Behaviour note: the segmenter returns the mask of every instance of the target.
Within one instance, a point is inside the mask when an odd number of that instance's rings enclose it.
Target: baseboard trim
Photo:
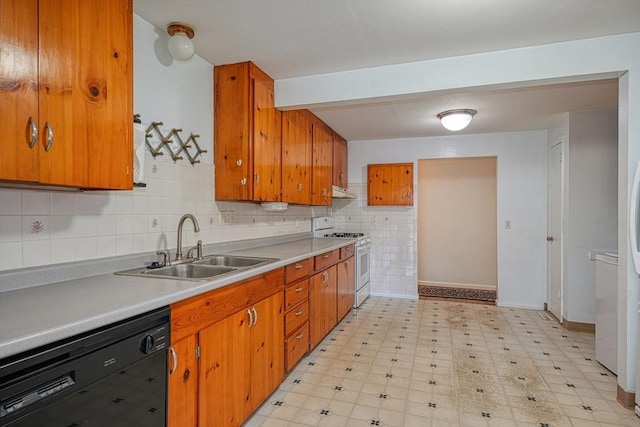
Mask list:
[[[617,400],[621,405],[627,409],[634,409],[635,403],[635,393],[625,391],[620,385],[617,385]]]
[[[389,293],[379,292],[370,292],[371,297],[372,296],[382,297],[395,298],[402,299],[415,300],[419,300],[418,295],[402,294]]]
[[[472,289],[492,291],[497,291],[497,286],[493,285],[477,284],[468,283],[446,282],[438,282],[419,280],[418,285],[426,286],[441,287],[453,288],[468,289]]]
[[[570,331],[577,332],[591,333],[595,333],[595,324],[569,321],[565,318],[563,318],[562,325],[564,328]]]

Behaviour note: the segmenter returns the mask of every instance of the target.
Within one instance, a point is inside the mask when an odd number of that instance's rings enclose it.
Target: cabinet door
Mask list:
[[[339,321],[350,311],[354,304],[355,296],[355,266],[354,257],[351,257],[337,264],[337,320]]]
[[[197,427],[198,379],[198,362],[196,356],[197,337],[194,334],[180,341],[172,344],[170,353],[169,366],[168,405],[168,427]]]
[[[38,89],[38,17],[37,0],[1,0],[0,5],[0,44],[2,48],[0,63],[0,128],[3,134],[0,138],[0,180],[31,182],[37,182],[37,163]]]
[[[337,134],[334,134],[333,143],[333,184],[340,187],[347,188],[348,184],[348,148],[347,141]]]
[[[337,323],[337,300],[336,277],[336,267],[333,266],[315,275],[310,278],[309,312],[310,334],[311,349],[315,347]]]
[[[307,205],[311,204],[311,192],[310,185],[311,181],[312,139],[312,123],[303,111],[284,111],[282,115],[282,184],[283,188],[282,201],[290,203]]]
[[[332,201],[332,170],[333,148],[333,136],[331,131],[324,123],[317,121],[313,126],[312,159],[312,205],[331,205]]]
[[[251,388],[249,398],[247,399],[246,418],[274,391],[283,380],[284,376],[284,295],[282,291],[254,305],[251,309],[254,315],[254,323],[249,330],[251,336],[249,349],[251,362]]]
[[[214,155],[215,177],[215,194],[216,200],[250,200],[252,183],[250,156],[250,85],[248,63],[243,63],[220,66],[214,68]],[[259,87],[260,97],[263,93]]]
[[[39,182],[47,184],[96,188],[132,189],[133,111],[133,13],[131,0],[39,0],[39,117],[40,121],[39,158]]]
[[[249,317],[247,310],[243,310],[200,331],[199,337],[201,351],[199,385],[199,425],[204,427],[213,426],[238,426],[245,420],[245,402],[249,399],[250,381],[249,331],[248,327]]]
[[[368,165],[368,205],[372,206],[376,205],[383,206],[388,205],[413,206],[413,163],[399,163],[397,164],[372,164]]]
[[[257,201],[281,201],[281,114],[275,107],[273,81],[253,65],[252,69],[253,101],[253,181],[253,193],[252,200]]]

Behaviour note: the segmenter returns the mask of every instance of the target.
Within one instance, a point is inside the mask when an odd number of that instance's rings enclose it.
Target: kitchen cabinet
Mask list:
[[[337,323],[337,269],[335,265],[339,258],[339,250],[335,250],[314,257],[314,270],[317,273],[310,277],[309,288],[309,300],[310,348],[314,348],[328,333]]]
[[[171,350],[169,356],[169,383],[168,387],[171,392],[168,401],[168,426],[197,426],[197,398],[196,400],[198,381],[197,344],[196,335],[190,335],[185,338],[177,342],[172,343]]]
[[[337,321],[339,322],[350,311],[354,304],[355,300],[355,269],[354,244],[340,249],[342,261],[337,264]]]
[[[313,123],[312,138],[312,181],[311,204],[315,206],[330,206],[332,202],[333,158],[333,131],[323,122],[316,118]]]
[[[215,200],[244,201],[281,201],[281,114],[274,106],[274,83],[270,77],[251,62],[223,65],[214,67],[214,152],[215,174]]]
[[[284,370],[284,355],[282,349],[282,343],[284,339],[283,322],[283,294],[281,292],[200,331],[201,359],[202,374],[200,378],[199,411],[199,423],[204,426],[222,425],[229,426],[238,426],[254,411],[283,380]]]
[[[312,146],[313,124],[308,112],[300,110],[282,112],[282,201],[295,204],[311,205],[311,200]]]
[[[169,427],[184,427],[222,425],[236,426],[241,424],[284,379],[284,269],[280,268],[243,281],[196,296],[172,305],[172,319],[171,323],[172,349],[178,356],[178,363],[171,373],[169,385],[169,402],[178,402],[169,405]],[[191,414],[193,410],[198,414],[193,423],[188,423],[189,418],[180,418],[181,413]],[[185,369],[189,369],[188,379],[195,375],[197,384],[184,382]],[[196,408],[187,406],[190,399]]]
[[[413,163],[397,163],[395,164],[372,164],[368,165],[368,206],[413,206]]]
[[[288,373],[309,350],[309,281],[308,276],[311,270],[312,259],[305,259],[289,265],[285,267],[285,279],[286,283],[285,296],[285,371]]]
[[[344,188],[348,188],[348,148],[347,141],[335,132],[333,138],[333,185]]]
[[[97,189],[131,189],[133,166],[133,15],[132,0],[1,0],[0,5],[0,40],[3,58],[0,62],[0,127],[4,135],[0,140],[0,180],[8,182]]]

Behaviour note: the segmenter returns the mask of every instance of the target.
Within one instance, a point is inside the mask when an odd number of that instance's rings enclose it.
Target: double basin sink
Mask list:
[[[247,257],[243,256],[221,255],[209,255],[200,260],[188,260],[179,264],[171,265],[158,268],[139,268],[118,272],[115,274],[153,278],[168,278],[193,281],[200,281],[214,278],[223,275],[260,266],[277,261],[279,260],[275,258]]]

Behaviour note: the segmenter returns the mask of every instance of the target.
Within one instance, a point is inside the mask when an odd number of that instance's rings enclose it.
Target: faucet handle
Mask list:
[[[161,250],[156,252],[157,255],[161,255],[163,258],[161,265],[162,267],[166,266],[170,266],[171,264],[169,251],[165,250]]]

